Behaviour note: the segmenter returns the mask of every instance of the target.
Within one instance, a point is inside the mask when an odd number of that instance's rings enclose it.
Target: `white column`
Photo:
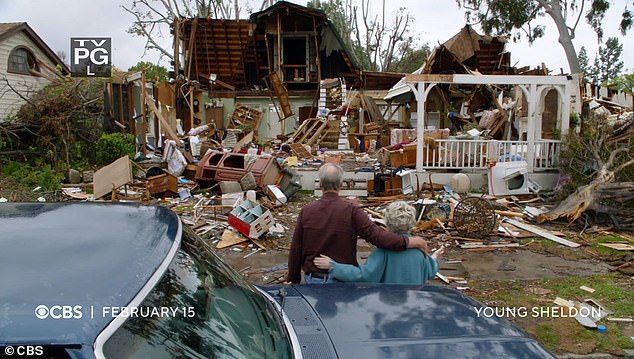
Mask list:
[[[416,172],[419,173],[423,172],[423,159],[424,139],[425,115],[426,91],[427,84],[419,81],[418,86],[416,93],[417,105],[417,138],[416,161]]]
[[[426,111],[425,106],[427,97],[430,91],[437,83],[433,83],[417,82],[418,86],[414,86],[410,85],[415,95],[417,102],[417,139],[416,162],[416,172],[421,174],[424,170],[423,165],[423,152],[425,144],[424,139],[425,117]]]
[[[529,173],[532,173],[534,168],[535,154],[535,149],[536,127],[538,119],[537,112],[538,104],[540,100],[536,84],[529,84],[529,92],[527,100],[528,106],[527,140],[527,149],[526,160],[528,164],[528,169]]]

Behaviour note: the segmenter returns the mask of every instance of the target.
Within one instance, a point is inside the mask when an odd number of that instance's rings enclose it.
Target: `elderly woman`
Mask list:
[[[314,264],[320,269],[329,271],[329,281],[333,280],[348,282],[366,282],[412,284],[423,284],[428,280],[434,278],[438,270],[438,264],[436,259],[443,251],[443,246],[429,257],[418,249],[409,249],[399,252],[376,248],[368,258],[365,264],[358,267],[353,265],[339,263],[326,256],[322,255],[314,259]],[[395,233],[408,235],[415,222],[415,208],[402,201],[398,201],[391,204],[386,208],[385,215],[386,224],[389,230]]]

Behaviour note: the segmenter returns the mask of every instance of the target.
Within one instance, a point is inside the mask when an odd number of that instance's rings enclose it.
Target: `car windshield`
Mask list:
[[[130,317],[104,344],[103,351],[107,358],[289,358],[291,354],[288,337],[279,315],[269,301],[235,272],[224,264],[207,244],[189,230],[184,230],[182,245],[161,280],[138,308],[124,313]]]

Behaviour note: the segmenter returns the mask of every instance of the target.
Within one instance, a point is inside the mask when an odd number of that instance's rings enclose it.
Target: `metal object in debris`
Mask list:
[[[496,217],[494,209],[490,203],[483,199],[475,197],[469,197],[458,203],[454,210],[453,221],[455,229],[463,236],[473,238],[485,238],[492,232],[496,225]]]

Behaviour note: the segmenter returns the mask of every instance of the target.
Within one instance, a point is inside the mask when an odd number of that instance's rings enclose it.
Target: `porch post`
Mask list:
[[[538,96],[537,85],[533,83],[529,85],[528,97],[527,101],[528,105],[528,113],[527,136],[527,149],[526,160],[528,164],[528,169],[529,173],[532,173],[534,169],[535,155],[535,140],[536,136],[535,132],[536,128],[538,102],[540,99]]]
[[[425,118],[426,108],[425,110],[426,99],[430,91],[437,83],[418,82],[416,86],[410,86],[414,92],[417,102],[417,112],[418,116],[417,123],[417,138],[416,161],[416,172],[421,173],[424,171],[423,164],[424,138]]]
[[[417,102],[417,138],[416,161],[416,172],[419,173],[423,172],[423,161],[424,139],[425,116],[426,90],[427,84],[423,82],[419,82],[417,88],[416,96]]]

